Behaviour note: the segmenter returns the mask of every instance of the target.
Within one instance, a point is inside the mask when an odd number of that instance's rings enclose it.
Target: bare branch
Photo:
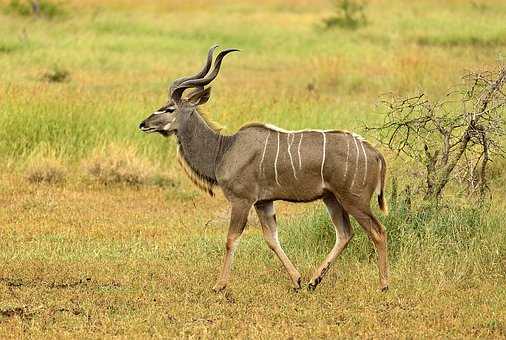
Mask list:
[[[477,184],[482,198],[488,189],[487,166],[493,157],[506,155],[501,142],[504,137],[503,118],[506,107],[506,96],[503,91],[506,80],[506,69],[502,65],[495,71],[469,72],[463,77],[464,85],[459,88],[449,90],[443,98],[437,101],[431,101],[423,94],[403,98],[392,96],[382,98],[381,103],[387,108],[383,124],[376,127],[366,127],[367,130],[374,131],[379,142],[400,155],[402,153],[421,165],[425,170],[426,197],[439,199],[444,189],[454,176],[462,179],[461,183],[467,183],[469,191],[475,191]]]

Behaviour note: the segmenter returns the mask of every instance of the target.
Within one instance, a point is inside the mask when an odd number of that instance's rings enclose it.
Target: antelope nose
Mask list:
[[[140,123],[139,128],[140,129],[142,129],[140,130],[144,129],[146,126],[144,121]]]

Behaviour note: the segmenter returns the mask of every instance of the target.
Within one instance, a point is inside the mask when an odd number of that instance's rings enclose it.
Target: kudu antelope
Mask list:
[[[217,77],[224,56],[238,49],[225,49],[217,55],[211,72],[213,53],[217,46],[212,46],[209,51],[206,62],[202,70],[193,76],[176,79],[170,87],[168,102],[143,121],[138,128],[146,133],[158,132],[164,136],[176,135],[179,161],[193,182],[212,196],[214,186],[220,187],[232,207],[223,268],[214,290],[218,291],[225,288],[229,279],[234,250],[245,227],[250,209],[254,206],[259,218],[266,243],[276,254],[286,269],[296,289],[301,288],[301,276],[280,246],[273,201],[307,202],[322,199],[332,220],[336,234],[336,242],[329,254],[312,276],[308,288],[313,289],[319,284],[330,265],[346,246],[352,237],[352,230],[349,217],[350,213],[365,230],[377,249],[380,283],[381,289],[386,290],[388,286],[387,241],[385,229],[371,211],[370,202],[373,193],[377,194],[379,206],[385,213],[387,209],[384,194],[386,166],[383,156],[361,137],[349,132],[334,130],[313,130],[287,131],[267,124],[251,123],[244,126],[232,135],[223,135],[199,112],[198,106],[207,102],[210,96],[210,87],[205,87]],[[189,89],[193,89],[185,98],[182,93]]]

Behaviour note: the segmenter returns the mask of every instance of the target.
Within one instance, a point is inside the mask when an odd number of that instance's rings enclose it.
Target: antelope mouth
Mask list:
[[[149,134],[158,132],[159,133],[163,136],[166,137],[168,137],[175,133],[174,129],[170,131],[157,129],[158,128],[148,127],[141,127],[138,129],[142,132]]]
[[[142,127],[139,129],[143,132],[148,133],[153,133],[158,131],[154,128],[148,127]]]

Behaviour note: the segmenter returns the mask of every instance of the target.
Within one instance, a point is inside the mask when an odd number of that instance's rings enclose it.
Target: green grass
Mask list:
[[[9,70],[1,75],[5,94],[0,116],[6,126],[0,140],[9,142],[9,146],[2,145],[0,157],[17,157],[21,154],[27,154],[42,141],[47,141],[66,157],[75,159],[97,146],[116,139],[131,139],[143,150],[156,148],[159,155],[167,150],[158,146],[160,139],[140,137],[135,129],[136,123],[163,102],[168,81],[184,72],[191,72],[200,64],[206,48],[214,42],[243,49],[242,53],[229,59],[215,88],[209,111],[232,131],[249,120],[267,120],[289,128],[334,126],[358,129],[363,121],[374,119],[374,104],[379,94],[389,91],[414,91],[420,86],[436,91],[455,84],[464,69],[494,63],[504,46],[502,39],[506,32],[499,14],[505,10],[498,1],[496,10],[483,12],[470,5],[455,9],[453,5],[439,9],[429,4],[408,6],[389,3],[377,17],[373,14],[378,8],[372,3],[368,11],[372,24],[356,33],[337,30],[323,31],[317,26],[331,6],[323,3],[307,12],[280,11],[275,4],[266,4],[254,13],[246,2],[239,8],[223,5],[216,10],[229,12],[219,20],[195,8],[184,11],[155,13],[141,9],[115,12],[104,9],[97,12],[87,8],[70,7],[70,18],[57,21],[31,20],[4,15],[0,45],[5,57],[0,59],[0,67]],[[43,84],[39,78],[53,66],[69,72],[71,80],[64,84]],[[307,92],[306,87],[311,83],[316,87],[316,95]],[[446,58],[452,58],[452,63],[442,62]],[[453,10],[460,11],[459,15],[451,15]],[[53,124],[66,124],[59,129]],[[401,17],[396,14],[401,10],[405,11]]]
[[[170,80],[198,70],[210,44],[239,48],[243,51],[227,58],[205,109],[230,134],[249,121],[266,121],[287,129],[330,128],[353,130],[360,133],[365,122],[370,126],[382,119],[382,110],[377,104],[383,93],[408,95],[424,89],[433,97],[443,96],[467,70],[495,67],[504,55],[506,5],[501,1],[370,1],[366,9],[367,25],[357,30],[323,29],[323,21],[333,14],[332,2],[299,0],[289,4],[280,0],[204,2],[148,2],[110,0],[61,3],[64,14],[50,20],[4,12],[10,1],[0,1],[0,160],[3,166],[0,185],[0,337],[137,337],[150,336],[267,338],[348,337],[506,337],[506,242],[504,230],[504,159],[493,162],[492,201],[481,205],[451,189],[443,207],[419,203],[414,186],[414,203],[410,209],[398,203],[387,217],[378,214],[388,230],[392,287],[386,295],[378,291],[374,248],[354,221],[355,237],[316,291],[293,293],[286,273],[263,241],[257,219],[253,216],[236,255],[231,284],[225,293],[215,294],[210,290],[221,266],[228,215],[227,202],[221,194],[213,200],[196,190],[183,174],[175,159],[175,143],[154,135],[140,134],[137,124],[165,101]],[[334,236],[322,204],[298,205],[279,203],[280,241],[306,281],[334,243]],[[110,145],[129,152],[116,152],[117,165],[129,158],[129,174],[150,174],[138,185],[103,183],[87,174],[87,161],[106,154]],[[383,150],[389,162],[389,174],[399,179],[399,191],[421,173],[411,165]],[[65,181],[32,183],[29,174],[37,173],[52,179],[53,168],[64,173]],[[69,73],[64,82],[49,82],[45,76],[58,69]]]

